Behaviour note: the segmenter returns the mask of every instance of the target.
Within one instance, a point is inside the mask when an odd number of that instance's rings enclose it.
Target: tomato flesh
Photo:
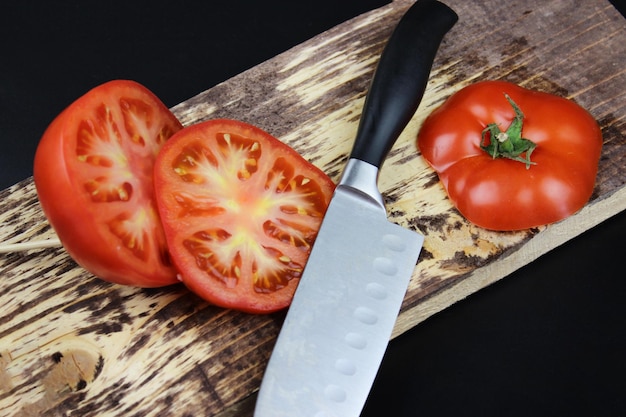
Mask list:
[[[41,205],[45,214],[67,251],[77,263],[102,279],[117,283],[146,287],[169,285],[177,282],[175,269],[171,263],[154,196],[152,171],[156,156],[167,139],[183,127],[159,99],[143,86],[133,81],[115,80],[96,87],[74,102],[51,123],[39,143],[34,162],[34,179]]]
[[[258,128],[238,121],[220,119],[205,122],[185,128],[170,139],[157,159],[154,173],[158,205],[172,256],[182,280],[194,293],[219,306],[257,313],[267,313],[287,307],[292,298],[334,189],[334,184],[323,172],[305,160],[292,149]]]

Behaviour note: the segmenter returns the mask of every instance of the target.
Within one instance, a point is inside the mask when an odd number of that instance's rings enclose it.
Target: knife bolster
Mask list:
[[[357,192],[370,202],[378,206],[386,213],[386,210],[383,198],[377,186],[379,168],[367,162],[352,157],[347,163],[337,187],[347,187]]]

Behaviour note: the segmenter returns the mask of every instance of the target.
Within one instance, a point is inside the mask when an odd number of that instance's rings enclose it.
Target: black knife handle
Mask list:
[[[403,16],[389,39],[382,53],[366,98],[353,148],[350,157],[361,160],[380,168],[389,151],[416,111],[425,91],[434,59],[442,39],[458,20],[457,14],[446,5],[435,0],[417,0]]]

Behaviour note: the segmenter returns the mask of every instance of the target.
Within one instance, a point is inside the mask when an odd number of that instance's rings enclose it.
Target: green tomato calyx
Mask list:
[[[530,140],[522,137],[522,131],[524,114],[515,102],[506,94],[504,95],[513,108],[515,116],[507,130],[503,132],[496,123],[490,123],[482,132],[480,147],[494,159],[501,157],[524,163],[527,169],[536,164],[530,158],[537,145]]]

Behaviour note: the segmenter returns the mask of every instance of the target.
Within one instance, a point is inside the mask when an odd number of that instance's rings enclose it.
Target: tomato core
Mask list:
[[[494,159],[502,157],[524,163],[527,169],[536,164],[530,158],[537,145],[530,140],[522,137],[522,133],[524,114],[515,102],[510,98],[508,94],[504,94],[507,100],[513,108],[515,116],[511,123],[505,132],[502,132],[498,124],[492,122],[482,131],[480,147]]]

